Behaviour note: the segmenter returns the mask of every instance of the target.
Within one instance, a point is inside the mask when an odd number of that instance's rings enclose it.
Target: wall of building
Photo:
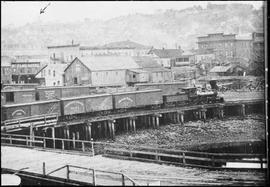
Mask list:
[[[44,80],[44,85],[47,86],[63,86],[64,84],[63,76],[64,72],[63,71],[65,66],[62,64],[48,64],[48,66],[39,72],[39,74],[35,77],[37,78],[41,81]]]
[[[252,57],[252,41],[250,40],[236,40],[235,44],[236,52],[235,56],[239,58],[246,58],[251,59]]]
[[[173,80],[172,75],[172,73],[167,71],[159,71],[157,72],[151,72],[149,81],[153,83],[171,82]]]
[[[91,76],[91,71],[83,64],[78,60],[75,60],[66,70],[64,73],[64,81],[66,85],[80,85],[90,84],[92,83]]]
[[[58,59],[62,62],[71,62],[75,57],[79,57],[80,53],[79,48],[79,46],[76,46],[72,47],[58,47],[48,48],[48,54],[52,63],[56,62],[60,62],[59,61],[55,61],[52,59]]]
[[[1,83],[10,83],[8,84],[12,83],[12,70],[10,66],[5,67],[5,66],[2,67],[1,65]]]
[[[93,71],[91,72],[92,84],[93,86],[102,85],[126,85],[126,70],[108,70],[104,71]]]

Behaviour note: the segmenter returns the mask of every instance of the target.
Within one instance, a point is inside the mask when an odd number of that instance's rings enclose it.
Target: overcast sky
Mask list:
[[[175,9],[179,10],[196,5],[200,5],[205,8],[209,2],[213,4],[223,4],[238,3],[251,4],[257,9],[261,7],[263,1],[193,1],[151,1],[146,2],[144,1],[136,1],[112,2],[114,1],[96,2],[92,1],[86,2],[81,1],[79,2],[72,2],[68,1],[66,2],[60,1],[56,2],[52,1],[44,1],[29,2],[23,1],[21,2],[17,1],[9,2],[1,1],[1,25],[3,26],[10,25],[19,26],[36,21],[40,20],[46,22],[50,21],[69,22],[78,21],[82,21],[86,18],[93,19],[98,19],[105,20],[124,15],[139,13],[151,14],[158,10]],[[49,2],[51,3],[49,7],[45,10],[45,14],[39,14],[40,9],[46,6]]]

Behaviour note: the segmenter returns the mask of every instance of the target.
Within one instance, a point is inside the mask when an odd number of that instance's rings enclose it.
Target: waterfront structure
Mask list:
[[[139,69],[139,66],[133,61],[132,57],[124,56],[99,56],[97,57],[84,57],[76,58],[65,68],[64,73],[64,80],[66,85],[72,85],[87,84],[95,86],[98,85],[104,85],[104,86],[108,85],[113,86],[113,85],[118,86],[120,85],[125,86],[126,84],[126,73],[128,69]]]
[[[141,56],[146,55],[151,48],[150,46],[147,46],[128,40],[124,41],[121,41],[109,43],[101,46],[81,46],[80,49],[80,55],[81,57],[94,56],[105,56],[109,55],[116,56]]]

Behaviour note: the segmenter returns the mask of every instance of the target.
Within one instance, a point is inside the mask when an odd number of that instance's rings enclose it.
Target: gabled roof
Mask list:
[[[210,71],[212,73],[222,73],[226,72],[231,68],[233,67],[231,66],[217,66],[213,67]]]
[[[113,42],[100,46],[82,46],[81,45],[80,50],[91,50],[108,49],[150,49],[151,47],[152,46],[147,46],[128,40],[124,41]]]
[[[89,70],[94,71],[116,70],[118,70],[135,69],[139,68],[139,67],[132,58],[133,57],[125,56],[96,56],[94,57],[85,57],[75,58],[73,62],[71,62],[71,64],[77,59],[85,65]],[[66,70],[69,66],[65,69],[66,72]]]
[[[179,49],[154,49],[150,50],[148,54],[154,54],[161,58],[173,58],[180,57],[182,56],[183,50]]]
[[[152,48],[149,46],[145,46],[141,44],[128,40],[124,41],[113,42],[109,43],[102,46],[103,48],[114,49],[124,49],[122,48],[127,49],[143,49]]]
[[[38,72],[34,75],[37,76],[43,69],[47,68],[50,68],[54,66],[58,73],[59,72],[63,72],[68,65],[69,64],[47,64],[45,65],[38,70]]]

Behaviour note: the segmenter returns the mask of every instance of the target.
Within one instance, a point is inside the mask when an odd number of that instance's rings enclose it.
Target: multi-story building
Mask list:
[[[75,59],[75,57],[79,57],[80,55],[80,49],[79,51],[80,44],[73,44],[73,41],[72,44],[68,45],[49,46],[47,47],[48,51],[49,59],[50,57],[50,63],[55,63],[53,64],[59,63],[57,64],[61,63],[65,64],[69,63]]]
[[[27,60],[18,60],[11,62],[12,74],[12,81],[16,83],[34,83],[36,82],[35,78],[35,74],[39,71],[41,67],[41,63],[39,60],[33,59],[29,59]]]
[[[151,48],[150,46],[145,46],[141,44],[128,40],[126,41],[122,41],[109,43],[102,46],[92,46],[94,47],[88,46],[81,46],[80,49],[80,53],[81,57],[92,56],[104,56],[108,55],[117,56],[142,56],[146,55]]]
[[[11,71],[12,73],[11,65],[12,59],[10,57],[6,56],[1,56],[1,84],[10,84],[12,81],[12,76]]]
[[[229,58],[246,58],[248,62],[250,59],[251,61],[252,42],[251,38],[244,38],[236,37],[236,35],[234,34],[230,34],[216,33],[214,34],[209,34],[206,36],[198,37],[198,46],[199,50],[213,50],[215,57],[218,61],[223,62],[227,60]]]
[[[253,56],[252,54],[253,60],[263,61],[264,62],[265,51],[264,40],[264,33],[254,32],[252,34],[253,53]]]
[[[67,64],[58,64],[49,63],[42,68],[36,73],[35,77],[38,81],[40,85],[47,86],[64,86],[64,79],[63,81],[64,75],[64,70],[67,66]]]

